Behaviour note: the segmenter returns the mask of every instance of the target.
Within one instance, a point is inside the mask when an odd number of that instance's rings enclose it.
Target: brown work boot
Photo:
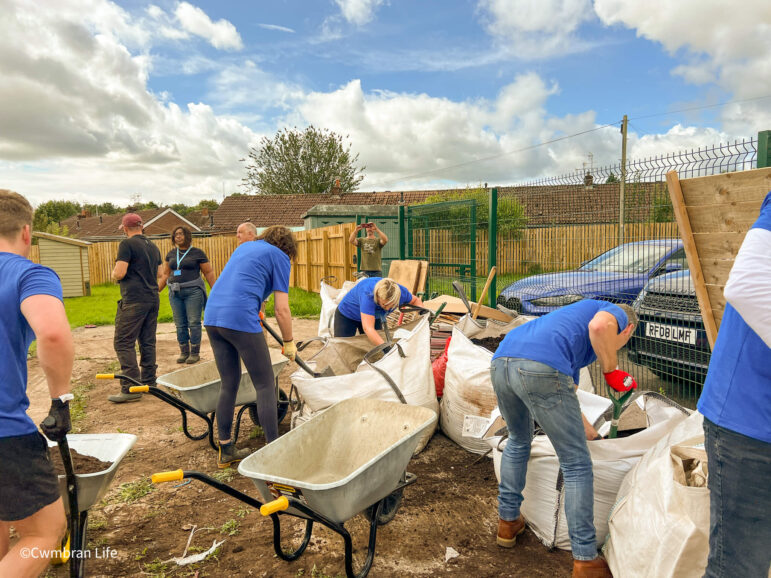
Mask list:
[[[200,361],[200,343],[198,344],[191,344],[190,353],[189,357],[185,361],[186,364],[194,364]]]
[[[516,542],[516,537],[524,531],[525,527],[525,519],[520,515],[515,521],[506,521],[499,518],[499,522],[497,536],[497,544],[502,547],[509,548],[513,547]]]
[[[186,362],[190,355],[190,346],[188,342],[184,344],[179,344],[180,350],[180,356],[176,359],[176,363],[181,364]]]
[[[572,578],[612,578],[612,574],[607,563],[604,559],[599,557],[588,561],[574,560]]]

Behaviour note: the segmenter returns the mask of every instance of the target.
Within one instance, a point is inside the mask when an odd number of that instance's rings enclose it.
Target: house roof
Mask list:
[[[97,216],[85,216],[78,215],[70,217],[61,221],[61,225],[67,227],[69,235],[78,238],[97,238],[122,237],[122,232],[119,228],[124,213],[117,214],[104,214]],[[145,229],[151,227],[153,223],[168,215],[178,218],[182,224],[189,226],[194,231],[200,231],[200,227],[187,218],[183,217],[170,208],[159,208],[135,211],[141,218]],[[162,232],[167,232],[165,227]]]
[[[239,224],[247,221],[253,223],[257,228],[277,225],[292,227],[302,227],[304,223],[302,217],[308,210],[317,205],[399,205],[402,199],[405,205],[421,202],[428,197],[445,191],[415,191],[389,192],[345,193],[338,195],[239,195],[227,197],[214,213],[214,226],[211,232],[234,232]]]
[[[92,243],[64,236],[55,235],[43,232],[33,232],[31,236],[35,237],[63,243],[77,246],[82,247],[88,247]]]

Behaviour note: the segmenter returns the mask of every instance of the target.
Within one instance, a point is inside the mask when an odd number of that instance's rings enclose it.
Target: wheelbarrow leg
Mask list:
[[[313,520],[306,520],[306,525],[303,540],[299,547],[292,552],[288,553],[283,550],[281,544],[281,535],[280,520],[277,514],[271,515],[273,523],[274,550],[277,556],[282,559],[290,562],[296,560],[303,554],[311,539],[313,526]]]
[[[353,550],[351,537],[347,530],[341,525],[337,531],[343,537],[345,545],[345,562],[346,574],[348,578],[364,578],[368,573],[371,568],[374,559],[376,543],[376,537],[378,525],[378,521],[384,500],[380,500],[376,505],[372,506],[373,511],[370,523],[370,530],[367,554],[366,560],[358,573],[354,573],[353,566]]]
[[[71,551],[76,551],[80,554],[84,551],[87,544],[87,531],[88,511],[86,510],[75,516],[70,515],[70,528],[77,528],[77,531],[72,531],[71,538]],[[70,556],[70,578],[85,578],[85,557],[81,555]]]

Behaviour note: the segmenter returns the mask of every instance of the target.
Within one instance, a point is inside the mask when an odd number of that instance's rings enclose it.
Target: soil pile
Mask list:
[[[471,339],[472,343],[476,345],[480,346],[494,353],[505,336],[503,335],[497,337],[491,337],[480,339]]]
[[[113,462],[104,462],[95,457],[81,454],[74,450],[70,449],[71,456],[74,470],[76,474],[87,474],[101,472],[109,468]],[[57,475],[66,475],[65,469],[61,459],[61,455],[58,449],[54,447],[50,449],[53,466]]]

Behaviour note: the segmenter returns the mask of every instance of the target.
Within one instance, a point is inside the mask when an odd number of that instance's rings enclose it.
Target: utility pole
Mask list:
[[[619,200],[619,245],[624,244],[625,234],[624,226],[625,216],[625,192],[626,170],[627,142],[627,132],[628,120],[627,115],[624,114],[621,127],[622,141],[621,174]]]

